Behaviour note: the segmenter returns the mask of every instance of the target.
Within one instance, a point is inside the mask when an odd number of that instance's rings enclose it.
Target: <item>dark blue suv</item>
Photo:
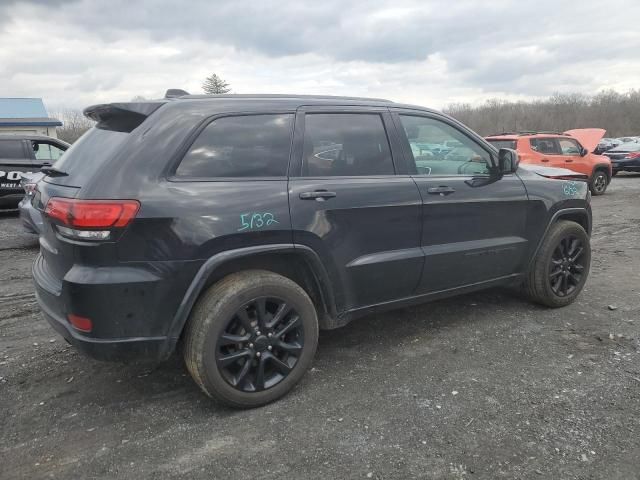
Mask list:
[[[589,271],[591,215],[588,186],[568,171],[548,168],[538,172],[518,167],[517,154],[508,148],[498,150],[457,121],[433,110],[381,100],[343,97],[246,95],[184,96],[153,101],[97,105],[84,110],[98,124],[73,145],[38,185],[32,204],[45,216],[40,253],[33,267],[38,302],[49,323],[71,343],[90,356],[106,360],[166,359],[179,346],[194,380],[210,396],[235,407],[253,407],[273,401],[291,389],[312,363],[319,329],[333,329],[370,312],[400,307],[499,285],[521,286],[533,300],[553,308],[570,304],[583,288]]]

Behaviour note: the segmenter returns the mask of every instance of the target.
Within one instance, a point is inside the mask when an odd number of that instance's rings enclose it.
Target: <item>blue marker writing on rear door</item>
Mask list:
[[[254,230],[258,230],[264,227],[279,223],[275,218],[273,214],[269,212],[262,213],[245,213],[240,215],[241,228],[237,231]]]

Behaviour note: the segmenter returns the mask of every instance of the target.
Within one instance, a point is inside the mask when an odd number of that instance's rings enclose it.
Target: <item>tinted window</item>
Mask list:
[[[214,178],[235,177],[277,177],[286,176],[289,158],[293,114],[280,114],[278,115],[261,115],[226,117],[215,120],[202,131],[189,150],[175,172],[177,176]]]
[[[303,176],[355,176],[394,175],[394,169],[388,140],[381,116],[377,114],[348,114],[306,114],[305,119],[305,126],[303,156]]]
[[[489,153],[468,137],[453,127],[439,120],[424,117],[401,115],[400,117],[409,145],[415,166],[415,172],[422,175],[463,175],[488,174],[491,162]]]
[[[0,140],[0,158],[20,159],[25,158],[22,142],[19,140]]]
[[[498,149],[503,148],[516,149],[517,147],[516,143],[517,144],[516,140],[500,139],[487,139],[488,142]]]
[[[103,162],[109,159],[126,140],[130,134],[100,129],[94,127],[89,130],[74,143],[56,163],[55,167],[60,170],[68,173],[68,177],[56,177],[56,183],[63,183],[82,186],[84,182],[94,174]]]
[[[56,146],[49,144],[50,143],[32,141],[32,146],[37,160],[46,161],[53,163],[53,162],[57,161],[64,152],[65,151]]]
[[[543,154],[561,154],[560,148],[558,144],[556,139],[552,138],[530,138],[530,145],[533,150]]]
[[[562,138],[558,140],[562,154],[565,155],[580,155],[580,147],[576,141],[574,140]]]

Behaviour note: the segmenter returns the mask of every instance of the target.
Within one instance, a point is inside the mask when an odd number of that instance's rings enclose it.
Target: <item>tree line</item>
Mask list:
[[[480,134],[484,136],[497,133],[528,131],[548,131],[561,132],[576,128],[605,128],[609,137],[640,136],[640,90],[632,90],[626,93],[619,93],[613,90],[607,90],[591,96],[576,93],[564,94],[555,94],[548,98],[540,100],[511,102],[499,99],[491,99],[478,106],[461,103],[448,105],[444,111]]]
[[[561,132],[576,128],[587,128],[594,127],[606,129],[608,137],[640,136],[640,90],[632,90],[626,93],[619,93],[613,90],[606,90],[592,96],[577,93],[555,94],[548,98],[539,100],[512,102],[500,99],[491,99],[478,106],[462,103],[450,104],[443,111],[465,124],[483,136],[506,132],[535,131],[550,131]],[[57,129],[58,137],[72,144],[95,123],[86,118],[80,110],[67,109],[56,113],[54,117],[60,119],[64,125]],[[214,73],[205,79],[203,86],[205,93],[214,94],[229,93],[230,87],[226,81]],[[132,100],[144,100],[144,97],[136,97]]]

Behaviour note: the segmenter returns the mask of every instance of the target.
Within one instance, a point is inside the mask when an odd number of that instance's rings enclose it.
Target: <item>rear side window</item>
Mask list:
[[[496,148],[498,149],[503,148],[516,149],[517,147],[516,143],[517,144],[516,140],[504,139],[487,139],[488,142]]]
[[[319,177],[330,176],[358,176],[391,175],[395,173],[388,140],[381,116],[377,114],[340,114],[306,114],[303,153],[303,176]]]
[[[286,177],[290,152],[293,114],[268,114],[225,117],[214,120],[204,128],[183,158],[176,171],[176,176],[183,177],[214,178],[245,177]]]
[[[0,140],[0,158],[15,159],[21,159],[25,158],[22,141],[18,140]]]
[[[545,154],[560,155],[561,151],[559,146],[557,140],[553,138],[530,138],[530,145],[533,150],[540,153]]]

